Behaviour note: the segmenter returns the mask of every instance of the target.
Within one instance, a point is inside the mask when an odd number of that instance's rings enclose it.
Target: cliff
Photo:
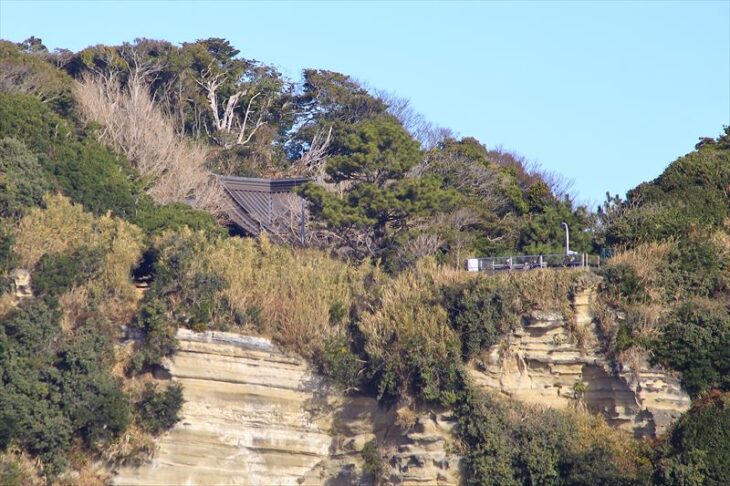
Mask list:
[[[374,399],[360,396],[346,398],[330,389],[322,379],[313,373],[302,359],[284,353],[267,339],[220,332],[195,333],[186,329],[178,332],[179,349],[158,378],[178,380],[184,387],[185,400],[178,425],[159,439],[157,452],[152,462],[140,468],[125,468],[119,471],[113,482],[118,485],[233,484],[354,484],[370,482],[370,474],[364,470],[363,447],[374,438],[379,443],[386,478],[391,482],[403,484],[457,484],[459,480],[458,457],[448,452],[452,422],[449,414],[426,411],[418,414],[410,429],[397,425],[396,410],[380,408]]]
[[[178,332],[179,350],[158,374],[158,379],[180,381],[184,387],[185,402],[178,425],[159,439],[154,460],[140,468],[125,468],[116,472],[115,485],[215,484],[371,484],[374,457],[381,457],[383,475],[390,484],[459,484],[459,459],[452,448],[454,419],[447,411],[421,410],[406,418],[394,408],[382,408],[374,399],[363,396],[344,396],[331,388],[302,358],[286,353],[267,339],[222,332],[197,333],[182,329]],[[557,313],[535,311],[505,341],[489,350],[470,369],[475,385],[499,391],[518,400],[556,407],[573,406],[578,400],[591,409],[605,415],[610,424],[632,430],[636,436],[653,436],[688,408],[690,401],[673,375],[644,364],[638,369],[615,372],[601,351],[599,336],[590,311],[594,292],[589,288],[574,297],[572,323]],[[372,440],[379,445],[375,455],[367,461],[363,452]]]
[[[630,430],[637,436],[655,436],[690,407],[690,398],[682,389],[676,376],[664,370],[652,367],[644,357],[635,369],[615,369],[603,353],[598,330],[591,311],[596,289],[589,287],[574,296],[572,324],[560,313],[536,311],[524,317],[522,324],[503,342],[492,347],[481,359],[476,361],[470,371],[476,384],[484,388],[495,389],[518,400],[561,408],[580,402],[592,410],[603,414],[610,424]]]

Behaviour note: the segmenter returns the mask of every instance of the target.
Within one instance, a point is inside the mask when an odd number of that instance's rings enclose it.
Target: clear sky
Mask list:
[[[346,73],[372,86],[406,96],[429,120],[465,136],[475,136],[490,148],[500,145],[573,179],[581,202],[602,202],[606,190],[623,194],[637,183],[655,178],[669,162],[692,149],[699,136],[718,136],[723,126],[730,124],[730,1],[654,2],[534,2],[512,3],[486,2],[265,2],[53,2],[0,0],[0,37],[17,42],[35,34],[50,48],[80,49],[96,43],[113,44],[144,37],[180,42],[209,37],[226,37],[247,57],[276,65],[292,79],[298,79],[302,68],[322,68]]]

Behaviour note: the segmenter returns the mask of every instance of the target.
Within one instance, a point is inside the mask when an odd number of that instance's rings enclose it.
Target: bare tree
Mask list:
[[[418,178],[429,174],[443,177],[449,180],[450,186],[463,193],[470,194],[479,198],[483,205],[493,211],[498,211],[507,203],[501,195],[501,188],[504,183],[505,175],[498,171],[493,170],[481,164],[475,163],[457,154],[434,151],[426,154],[421,161],[409,171],[408,176]]]
[[[410,100],[406,98],[400,97],[393,93],[381,90],[374,90],[375,95],[388,106],[388,113],[394,116],[413,137],[420,142],[421,146],[426,150],[433,148],[446,139],[454,136],[454,134],[450,129],[437,126],[426,120],[424,116],[413,108]]]
[[[325,184],[325,177],[326,159],[331,141],[333,128],[331,126],[328,130],[320,129],[315,133],[307,151],[303,155],[294,165],[294,169],[296,173],[313,177],[319,184]]]
[[[218,90],[226,81],[226,73],[214,73],[210,65],[196,81],[206,92],[209,110],[214,120],[214,133],[208,133],[212,140],[227,149],[236,146],[243,146],[248,144],[256,133],[265,123],[264,114],[270,103],[270,99],[265,101],[256,114],[254,108],[254,101],[264,94],[256,91],[249,99],[242,116],[237,111],[241,98],[248,94],[248,89],[239,90],[229,96],[222,111],[218,103]]]
[[[187,140],[176,131],[173,123],[154,102],[145,83],[146,73],[152,72],[133,62],[130,66],[130,73],[126,84],[123,88],[115,74],[89,75],[76,85],[76,96],[84,118],[100,123],[103,127],[99,134],[101,140],[123,154],[132,162],[143,177],[151,181],[146,190],[157,203],[184,202],[223,218],[228,201],[218,181],[205,167],[209,149],[203,143]]]

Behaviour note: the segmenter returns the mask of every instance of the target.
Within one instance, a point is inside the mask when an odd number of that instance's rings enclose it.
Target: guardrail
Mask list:
[[[541,268],[595,268],[600,267],[600,256],[581,253],[569,254],[571,255],[557,254],[535,255],[527,255],[496,257],[474,258],[466,260],[466,270],[471,271],[500,271],[527,270]]]

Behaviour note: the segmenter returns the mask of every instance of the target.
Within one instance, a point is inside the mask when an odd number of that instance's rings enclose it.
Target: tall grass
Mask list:
[[[77,313],[81,302],[93,302],[110,317],[126,315],[133,311],[136,298],[135,288],[129,273],[140,258],[143,246],[143,233],[139,228],[121,219],[106,215],[97,217],[85,211],[81,205],[73,204],[68,198],[58,195],[45,195],[44,200],[45,208],[33,208],[18,222],[13,250],[25,268],[32,269],[45,254],[58,253],[67,254],[84,247],[101,249],[103,257],[98,273],[93,280],[82,284],[85,290],[72,289],[59,300],[66,305],[66,318],[71,313]],[[77,295],[84,295],[80,300]]]
[[[322,251],[293,249],[285,246],[272,245],[264,234],[259,240],[232,238],[222,239],[212,243],[204,256],[205,264],[212,273],[222,278],[227,285],[221,292],[233,312],[255,317],[258,331],[273,338],[278,342],[307,356],[312,357],[328,338],[343,334],[347,321],[347,313],[358,297],[365,293],[365,283],[368,278],[379,279],[380,270],[366,266],[353,266],[330,257]],[[335,316],[335,309],[342,309],[346,315]]]

